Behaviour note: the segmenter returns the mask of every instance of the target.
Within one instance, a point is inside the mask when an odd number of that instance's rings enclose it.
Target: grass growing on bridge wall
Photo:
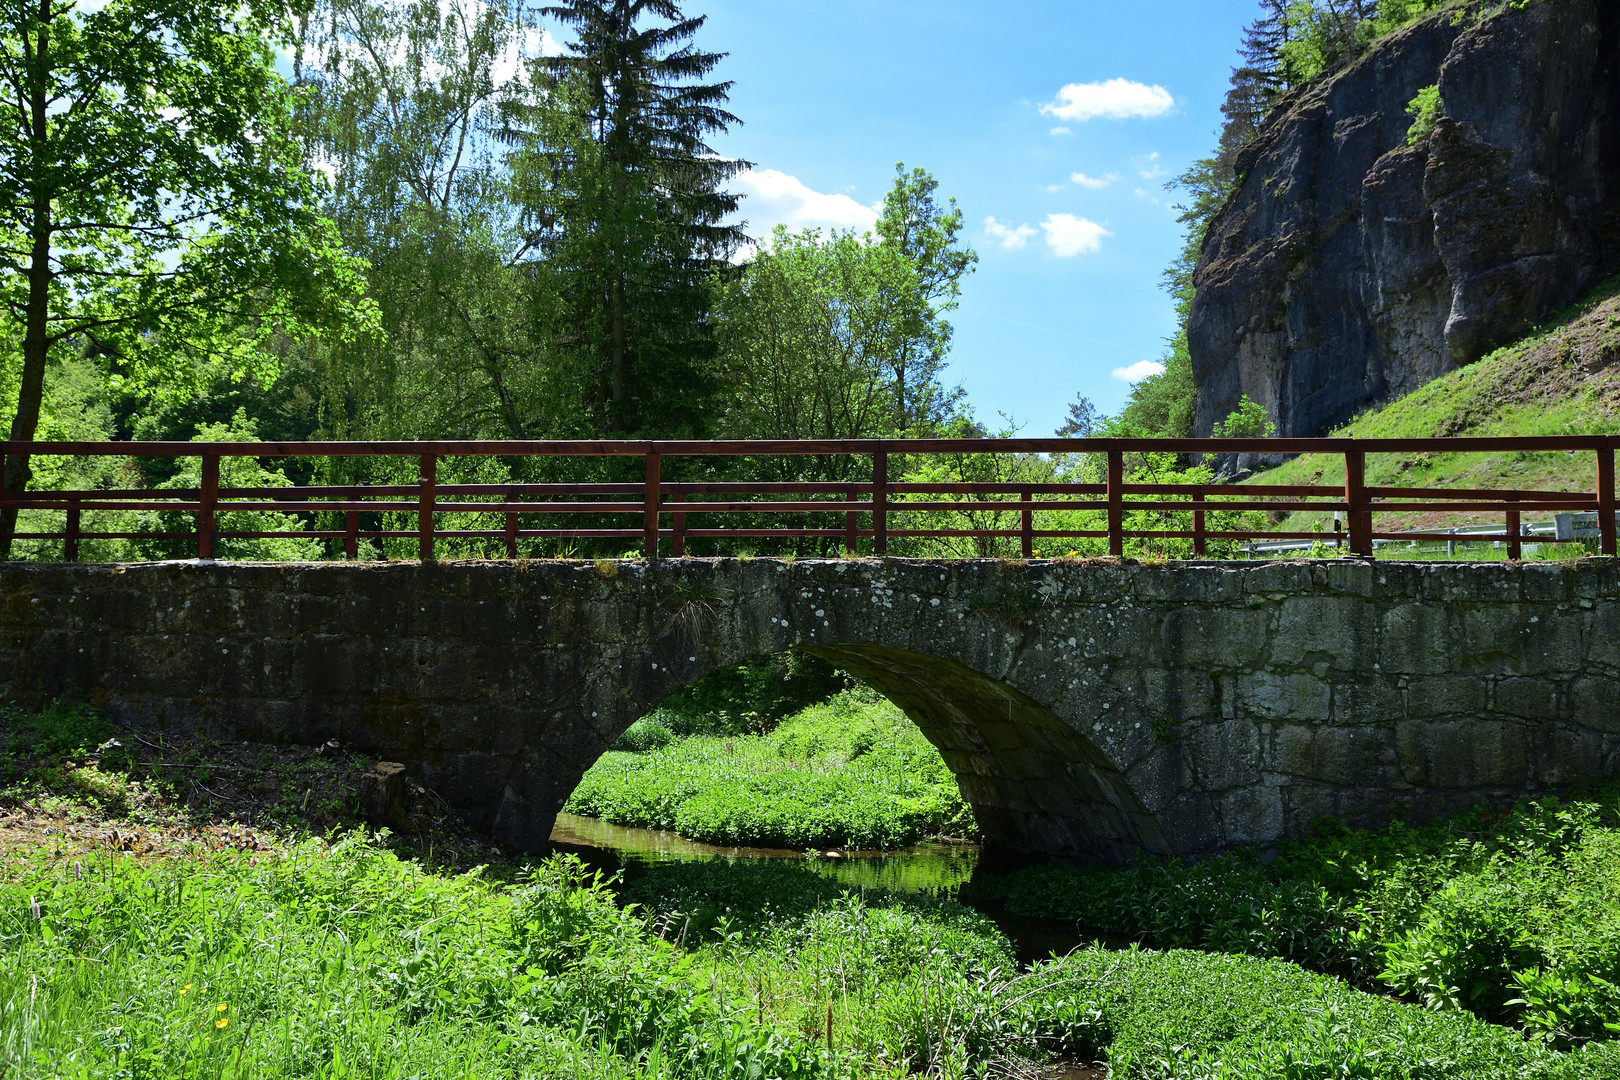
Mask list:
[[[1373,991],[1395,992],[1438,1011],[1463,1011],[1523,1029],[1530,1036],[1561,1047],[1620,1038],[1620,786],[1584,796],[1495,809],[1485,807],[1417,829],[1396,825],[1374,833],[1324,826],[1324,834],[1303,845],[1286,846],[1278,860],[1264,866],[1249,852],[1195,863],[1098,872],[1046,865],[974,884],[981,899],[999,900],[1020,915],[1073,920],[1086,930],[1181,947],[1282,958],[1353,980]]]
[[[633,726],[619,745],[593,766],[569,800],[565,810],[623,825],[673,830],[690,839],[719,844],[788,847],[895,848],[930,836],[973,834],[973,818],[938,752],[896,707],[868,691],[855,690],[802,710],[765,735],[674,737],[657,713]]]

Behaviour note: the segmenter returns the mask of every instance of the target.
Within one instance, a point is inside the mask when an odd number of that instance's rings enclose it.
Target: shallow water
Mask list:
[[[756,860],[797,860],[814,871],[851,886],[952,896],[973,877],[983,849],[970,842],[932,841],[893,851],[842,850],[809,852],[789,849],[713,845],[685,839],[672,832],[620,826],[598,819],[560,813],[550,837],[552,850],[575,854],[588,865],[633,880],[643,867],[672,862],[719,861],[738,863]],[[1062,921],[1019,919],[993,909],[984,909],[1015,944],[1021,962],[1028,963],[1081,946],[1083,938],[1075,927]]]
[[[552,848],[577,854],[589,864],[611,870],[623,869],[631,877],[637,865],[700,861],[796,860],[838,882],[857,887],[880,887],[900,891],[937,893],[954,891],[971,879],[982,848],[973,843],[932,841],[893,851],[830,850],[811,852],[790,849],[714,845],[688,840],[672,832],[618,826],[599,819],[559,813],[550,839]]]

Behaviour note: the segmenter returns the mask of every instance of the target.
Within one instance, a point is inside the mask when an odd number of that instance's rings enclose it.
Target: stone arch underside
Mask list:
[[[844,644],[805,649],[867,681],[903,710],[941,752],[988,843],[1014,851],[1056,854],[1083,861],[1120,862],[1139,852],[1168,853],[1169,848],[1155,818],[1147,814],[1123,774],[1111,765],[1093,744],[1028,695],[955,661],[880,645]]]

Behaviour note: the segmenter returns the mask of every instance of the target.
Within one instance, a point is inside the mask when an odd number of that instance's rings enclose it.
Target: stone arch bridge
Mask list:
[[[800,647],[859,674],[899,704],[944,754],[989,841],[1007,848],[1086,861],[1122,861],[1138,851],[1191,855],[1303,833],[1319,814],[1359,824],[1429,817],[1474,803],[1618,773],[1620,754],[1620,561],[1595,558],[1572,564],[1409,564],[1356,561],[1149,565],[1115,562],[681,560],[666,562],[299,564],[0,565],[0,689],[9,700],[89,699],[122,719],[232,738],[318,742],[336,738],[399,762],[499,840],[538,850],[578,778],[626,727],[677,688],[754,655]]]

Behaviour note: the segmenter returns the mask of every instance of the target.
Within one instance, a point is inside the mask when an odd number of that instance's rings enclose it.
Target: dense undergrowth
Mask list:
[[[814,847],[893,848],[930,836],[972,834],[972,817],[939,753],[895,706],[865,688],[855,688],[798,712],[767,733],[754,735],[679,735],[694,723],[678,712],[661,710],[638,722],[584,777],[564,809],[623,825],[673,830],[686,837],[711,843],[802,848]]]
[[[1072,919],[1087,931],[1138,938],[1162,946],[1282,958],[1447,1012],[1466,1012],[1519,1027],[1532,1037],[1563,1047],[1620,1036],[1620,787],[1564,801],[1553,798],[1512,808],[1478,810],[1417,829],[1397,824],[1373,833],[1326,826],[1311,842],[1284,846],[1277,860],[1263,865],[1253,852],[1236,853],[1194,864],[1146,865],[1128,870],[1091,870],[1047,865],[976,883],[979,898],[999,900],[1021,915]]]
[[[676,866],[638,884],[645,907],[621,906],[607,887],[564,858],[544,863],[507,888],[473,875],[435,877],[355,836],[330,846],[312,840],[279,853],[147,860],[112,853],[59,861],[10,855],[0,885],[0,1049],[11,1077],[835,1077],[1029,1075],[1038,1062],[1108,1060],[1113,1077],[1569,1077],[1602,1075],[1599,1055],[1564,1056],[1462,1013],[1437,1013],[1373,996],[1278,960],[1179,952],[1089,950],[1021,972],[993,924],[952,902],[877,892],[842,893],[802,867]]]

